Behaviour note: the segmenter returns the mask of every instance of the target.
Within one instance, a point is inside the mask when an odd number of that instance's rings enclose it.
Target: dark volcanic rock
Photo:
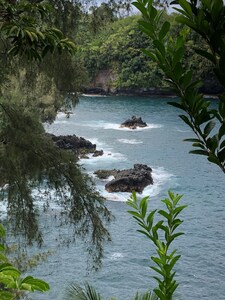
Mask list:
[[[95,157],[102,156],[104,154],[103,150],[95,150],[92,156]]]
[[[142,118],[141,117],[133,116],[132,117],[132,118],[127,120],[120,125],[120,127],[127,127],[131,129],[136,129],[138,127],[147,127],[147,123],[143,122]]]
[[[109,192],[130,192],[135,191],[139,193],[142,193],[143,189],[147,186],[154,183],[153,182],[153,181],[151,173],[152,173],[152,169],[146,165],[140,164],[135,164],[133,169],[119,170],[99,170],[94,173],[100,178],[104,179],[112,175],[116,178],[112,180],[105,185],[105,189]]]
[[[52,138],[52,139],[57,146],[62,149],[71,150],[77,153],[78,154],[82,154],[82,155],[90,153],[94,153],[96,150],[96,145],[91,143],[91,142],[81,137],[77,137],[76,135],[56,136],[52,134],[48,134],[49,137]]]

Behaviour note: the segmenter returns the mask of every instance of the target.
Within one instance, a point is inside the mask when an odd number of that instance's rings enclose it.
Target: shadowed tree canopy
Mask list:
[[[68,53],[73,54],[75,50],[75,44],[51,23],[54,18],[54,8],[45,2],[33,3],[25,1],[8,1],[0,0],[0,58],[2,69],[0,76],[0,195],[2,203],[6,200],[7,210],[7,223],[13,230],[13,234],[23,234],[30,245],[36,240],[40,245],[44,239],[39,226],[38,215],[41,211],[36,202],[37,197],[43,201],[45,209],[56,201],[60,206],[60,222],[72,226],[74,234],[80,234],[89,241],[88,248],[95,266],[99,263],[102,255],[104,241],[109,240],[110,236],[106,226],[112,216],[105,205],[104,200],[96,190],[92,181],[77,164],[77,158],[74,153],[60,149],[53,144],[52,140],[47,137],[42,122],[43,120],[53,121],[58,109],[63,105],[62,97],[59,92],[60,78],[51,77],[51,67],[58,63],[52,58],[68,57]],[[47,69],[41,61],[45,58],[48,63]]]

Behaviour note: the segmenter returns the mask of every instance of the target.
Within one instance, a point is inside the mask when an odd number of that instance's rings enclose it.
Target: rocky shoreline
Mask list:
[[[139,89],[130,88],[112,89],[106,89],[98,87],[94,87],[96,88],[84,88],[81,94],[87,95],[106,96],[140,96],[169,97],[176,97],[176,96],[171,90],[167,89],[154,88],[146,89],[147,88]]]
[[[93,173],[100,179],[106,179],[111,176],[113,176],[113,179],[106,183],[105,188],[109,193],[114,192],[130,192],[135,191],[139,193],[142,193],[145,187],[153,184],[152,170],[149,166],[142,164],[135,164],[133,168],[129,169],[121,170],[112,169],[114,170],[97,170]],[[103,150],[96,150],[96,144],[92,144],[89,140],[84,139],[83,137],[79,137],[75,135],[63,135],[57,136],[53,134],[47,133],[45,134],[50,138],[51,138],[55,145],[61,149],[73,151],[75,155],[77,155],[78,159],[85,158],[87,159],[93,157],[101,156],[104,154]],[[139,127],[144,127],[148,125],[139,117],[133,116],[132,118],[127,120],[120,125],[123,127],[127,127],[133,130]]]
[[[61,149],[74,151],[73,152],[79,157],[77,158],[84,158],[89,159],[88,153],[89,154],[90,154],[94,157],[101,156],[104,154],[103,150],[97,150],[96,148],[96,144],[92,144],[89,140],[84,139],[83,137],[79,137],[75,135],[65,135],[55,136],[57,135],[47,133],[47,136],[52,139],[55,145]]]
[[[176,97],[178,96],[169,89],[153,88],[141,88],[137,89],[133,88],[109,89],[111,88],[105,89],[100,87],[96,87],[94,88],[84,88],[82,92],[80,92],[80,95],[101,96],[130,96],[151,97],[157,98],[164,97]],[[207,89],[201,89],[200,91],[205,97],[218,98],[218,95],[224,91],[219,88],[215,90]]]

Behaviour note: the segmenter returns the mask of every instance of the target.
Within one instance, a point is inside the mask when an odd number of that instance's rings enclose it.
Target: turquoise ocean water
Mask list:
[[[225,178],[220,169],[208,162],[205,157],[189,154],[192,145],[181,140],[193,137],[191,130],[179,119],[178,115],[181,111],[166,104],[171,99],[130,97],[93,97],[83,96],[68,120],[63,114],[59,114],[54,124],[45,127],[48,131],[57,135],[64,134],[75,134],[83,137],[97,144],[97,149],[103,149],[104,156],[80,161],[90,175],[97,169],[115,169],[131,168],[134,163],[143,163],[152,167],[153,173],[154,185],[148,187],[144,190],[143,195],[150,195],[150,205],[153,209],[161,207],[160,200],[166,197],[168,189],[184,195],[182,202],[189,205],[181,217],[185,220],[181,229],[186,233],[176,241],[175,245],[182,257],[177,266],[177,279],[180,283],[176,297],[178,299],[225,299],[225,205],[224,184]],[[32,299],[47,300],[62,300],[63,289],[71,282],[83,283],[88,280],[107,299],[114,296],[119,300],[125,300],[132,299],[137,290],[143,291],[154,288],[157,283],[151,278],[152,272],[149,267],[151,263],[150,256],[154,254],[154,248],[145,237],[136,232],[137,226],[127,212],[128,208],[125,201],[130,194],[109,194],[104,189],[104,182],[96,181],[97,187],[106,198],[108,207],[116,218],[109,227],[112,237],[112,242],[106,245],[102,269],[96,273],[87,273],[86,266],[86,256],[82,244],[79,240],[68,247],[56,247],[55,235],[61,230],[61,235],[66,234],[66,231],[54,226],[54,220],[50,214],[43,216],[44,222],[52,227],[47,233],[45,244],[45,249],[55,249],[54,254],[50,256],[47,262],[39,265],[36,269],[32,270],[32,274],[47,281],[51,284],[51,291],[45,295],[35,295]],[[147,128],[135,130],[121,129],[119,125],[133,115],[138,115],[148,124]],[[217,105],[215,99],[213,105]]]

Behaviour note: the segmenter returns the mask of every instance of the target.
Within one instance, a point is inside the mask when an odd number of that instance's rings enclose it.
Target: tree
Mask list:
[[[143,19],[139,22],[141,30],[146,33],[153,42],[154,48],[142,50],[144,53],[156,62],[165,75],[165,79],[170,83],[175,93],[180,99],[179,103],[176,102],[170,103],[182,110],[185,114],[180,115],[181,119],[190,127],[196,136],[195,140],[194,138],[188,139],[196,149],[191,151],[191,153],[205,155],[209,161],[219,166],[221,170],[225,173],[225,143],[224,139],[225,131],[225,95],[223,91],[218,97],[218,105],[216,109],[210,108],[210,101],[204,98],[199,91],[201,84],[200,80],[194,80],[193,75],[193,71],[184,67],[183,61],[185,53],[185,44],[187,36],[191,30],[195,31],[206,43],[206,48],[195,48],[196,53],[211,63],[213,71],[218,79],[224,90],[225,86],[225,35],[224,31],[225,21],[224,15],[225,11],[225,7],[222,0],[202,1],[193,0],[189,1],[183,0],[174,1],[170,4],[180,5],[173,8],[181,14],[176,18],[177,22],[186,25],[177,38],[172,38],[170,34],[170,24],[167,20],[160,26],[160,21],[162,13],[153,6],[153,1],[149,0],[139,0],[133,3],[142,14]]]
[[[13,230],[14,234],[24,234],[27,242],[31,243],[35,240],[41,245],[43,238],[42,233],[39,229],[37,208],[32,191],[38,190],[46,202],[46,207],[51,196],[50,191],[54,192],[62,207],[61,222],[73,225],[73,232],[89,239],[88,251],[92,254],[94,266],[98,267],[103,251],[103,241],[110,239],[109,233],[104,225],[111,220],[111,215],[104,203],[104,200],[96,190],[92,181],[77,164],[77,158],[72,152],[60,150],[45,133],[42,121],[50,118],[46,114],[46,108],[51,106],[54,113],[50,120],[54,120],[58,108],[64,103],[60,100],[49,104],[26,92],[36,85],[29,78],[27,71],[23,74],[20,69],[21,84],[18,89],[7,93],[7,86],[10,82],[7,73],[3,75],[0,84],[0,172],[1,200],[7,200],[8,214],[8,224]],[[12,2],[0,0],[1,62],[7,59],[7,69],[17,64],[19,59],[25,64],[34,64],[34,61],[41,61],[47,55],[60,53],[65,50],[74,53],[75,47],[73,42],[63,35],[61,31],[50,25],[51,9],[46,3],[32,3],[24,1]],[[48,77],[40,78],[47,91],[48,86],[45,81]],[[54,82],[52,88],[54,94]]]

